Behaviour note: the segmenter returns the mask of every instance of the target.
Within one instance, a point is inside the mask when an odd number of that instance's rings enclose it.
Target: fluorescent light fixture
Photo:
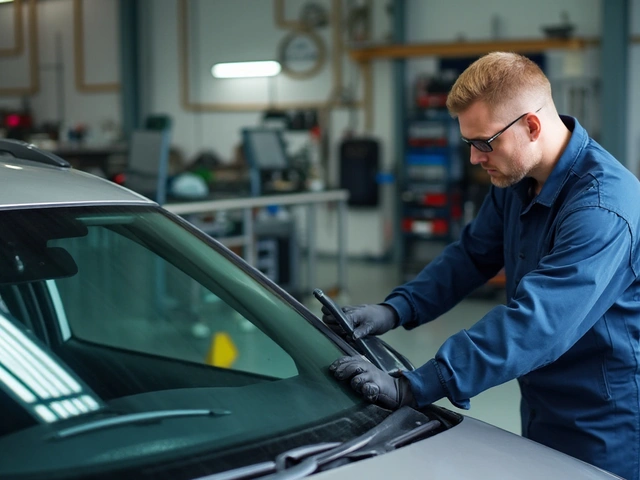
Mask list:
[[[254,61],[252,62],[242,62],[222,63],[214,64],[211,70],[213,77],[218,78],[237,78],[260,77],[268,77],[277,75],[282,70],[278,61]]]
[[[0,0],[0,3],[8,3],[13,2],[13,0]]]

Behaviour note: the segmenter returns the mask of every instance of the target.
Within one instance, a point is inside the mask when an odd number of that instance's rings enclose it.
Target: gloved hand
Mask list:
[[[388,409],[394,410],[406,405],[413,406],[417,405],[408,379],[400,374],[396,378],[381,370],[374,365],[363,359],[349,356],[344,356],[332,363],[329,368],[337,380],[351,380],[351,387],[368,401]]]
[[[380,335],[390,330],[396,326],[398,322],[398,317],[396,311],[391,307],[386,305],[370,304],[355,306],[346,306],[341,309],[346,313],[347,319],[354,329],[354,338],[357,339],[370,335]],[[345,337],[346,333],[338,323],[332,314],[323,305],[322,310],[323,314],[322,321],[340,336]]]

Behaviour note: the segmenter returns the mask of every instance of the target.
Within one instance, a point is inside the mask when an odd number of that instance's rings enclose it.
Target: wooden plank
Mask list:
[[[354,61],[363,62],[383,58],[406,58],[430,56],[449,57],[479,56],[494,51],[509,51],[523,53],[534,53],[554,49],[567,49],[571,50],[582,49],[588,46],[598,44],[599,40],[595,38],[573,38],[569,39],[534,39],[487,41],[473,41],[445,42],[418,44],[382,45],[350,50],[350,56]]]

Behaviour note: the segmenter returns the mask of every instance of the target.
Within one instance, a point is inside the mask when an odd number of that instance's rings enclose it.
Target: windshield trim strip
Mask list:
[[[107,200],[88,201],[84,200],[83,201],[71,202],[67,201],[63,202],[30,203],[10,204],[4,204],[0,207],[0,211],[7,210],[12,211],[25,209],[44,208],[84,207],[88,207],[103,206],[107,207],[118,206],[135,206],[156,207],[160,205],[150,200],[117,200],[113,201]]]

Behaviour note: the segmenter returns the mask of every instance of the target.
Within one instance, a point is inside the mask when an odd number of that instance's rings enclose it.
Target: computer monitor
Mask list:
[[[166,202],[166,190],[169,144],[169,131],[136,130],[130,136],[128,160],[125,176],[124,186],[150,198],[161,204]]]
[[[245,154],[250,167],[262,170],[272,170],[285,169],[289,167],[289,163],[286,153],[281,131],[273,129],[243,129],[243,139],[245,150]]]
[[[260,195],[266,193],[264,187],[270,185],[273,178],[280,178],[286,175],[290,167],[281,130],[264,128],[244,128],[242,134],[244,151],[247,162],[250,169],[251,185],[252,195]]]

